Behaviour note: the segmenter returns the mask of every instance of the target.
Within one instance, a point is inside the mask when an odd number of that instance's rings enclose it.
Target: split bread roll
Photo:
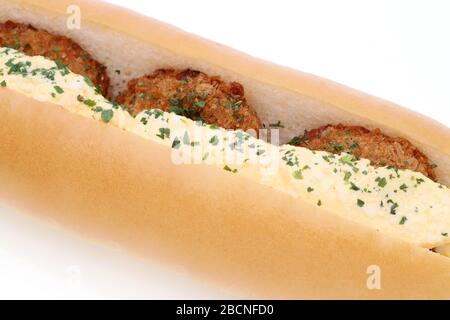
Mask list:
[[[150,73],[159,68],[190,68],[217,75],[228,81],[238,81],[244,85],[247,98],[265,124],[283,122],[280,138],[283,144],[299,132],[331,123],[341,123],[381,129],[384,133],[408,139],[436,164],[437,184],[415,171],[401,171],[402,181],[413,181],[406,193],[402,183],[393,198],[413,206],[409,216],[395,215],[396,206],[386,202],[394,214],[388,219],[375,219],[367,209],[373,198],[369,194],[362,200],[360,195],[347,190],[339,175],[350,167],[353,191],[367,179],[389,173],[387,168],[372,168],[367,160],[355,161],[346,155],[330,157],[325,153],[314,153],[302,148],[272,146],[252,137],[247,139],[264,147],[268,156],[281,151],[281,156],[273,158],[282,163],[276,174],[264,172],[269,166],[261,163],[240,166],[202,164],[178,165],[174,159],[174,133],[196,128],[197,124],[178,116],[154,112],[139,114],[135,119],[119,106],[111,104],[79,77],[68,70],[65,76],[56,75],[58,89],[50,95],[54,84],[35,77],[4,73],[0,79],[6,79],[0,90],[0,194],[4,199],[90,238],[116,243],[147,257],[167,259],[242,296],[279,298],[450,298],[450,261],[448,257],[449,198],[450,172],[450,130],[441,124],[395,105],[316,77],[270,64],[196,37],[124,9],[94,1],[18,1],[0,0],[0,23],[9,20],[28,24],[71,38],[107,66],[115,95],[122,89],[128,80]],[[51,68],[55,63],[40,57],[28,57],[12,50],[0,53],[0,69],[14,59],[13,63],[29,61],[31,66]],[[312,168],[293,171],[282,162],[291,155],[302,155],[301,160],[309,159]],[[67,29],[68,6],[81,8],[81,29]],[[205,141],[212,141],[217,132],[226,135],[224,130],[199,126],[206,133]],[[336,176],[320,176],[325,161],[336,167]],[[318,182],[307,190],[315,189],[316,193],[306,192],[306,182]],[[428,214],[414,216],[415,205]],[[182,138],[178,142],[183,152],[188,144]]]

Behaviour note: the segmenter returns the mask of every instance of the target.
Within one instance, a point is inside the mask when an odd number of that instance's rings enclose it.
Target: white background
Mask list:
[[[230,0],[224,1],[202,0],[163,0],[157,1],[109,0],[114,3],[131,8],[145,14],[261,58],[319,75],[398,103],[425,114],[450,126],[450,2],[425,0],[367,1],[302,1],[286,0],[268,1]],[[48,226],[8,207],[0,205],[0,298],[228,298],[226,294],[196,279],[192,279],[181,271],[170,266],[146,263],[115,248],[108,248],[82,240],[57,228]]]

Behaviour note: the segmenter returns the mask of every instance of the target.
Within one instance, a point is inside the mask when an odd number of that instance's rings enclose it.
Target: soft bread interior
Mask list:
[[[118,19],[116,9],[104,4],[99,4],[97,9],[105,11],[93,13],[94,8],[86,8],[86,1],[71,1],[70,4],[79,4],[81,8],[81,30],[68,30],[67,25],[68,15],[64,14],[69,1],[47,1],[47,7],[55,6],[55,13],[39,8],[39,1],[19,1],[1,0],[0,5],[0,21],[12,20],[17,22],[28,23],[51,32],[67,36],[74,40],[93,55],[96,59],[106,65],[112,81],[112,94],[117,95],[129,80],[151,72],[158,68],[191,68],[200,70],[212,75],[220,75],[223,79],[237,81],[244,85],[248,100],[266,125],[280,121],[284,127],[280,131],[281,143],[285,143],[303,131],[331,123],[340,123],[381,129],[387,134],[406,138],[419,147],[438,167],[436,171],[440,182],[450,186],[450,130],[443,125],[389,103],[360,93],[328,81],[279,67],[269,66],[265,63],[237,52],[189,35],[146,18],[148,22],[148,29],[132,23],[141,17],[130,12],[128,17],[125,10],[120,12],[121,17],[128,20],[128,30],[120,27],[127,23]],[[275,68],[271,77],[280,83],[285,82],[286,86],[277,86],[267,80],[267,72],[268,68]],[[260,76],[256,67],[253,73],[242,70],[247,63],[261,66]],[[93,20],[99,15],[103,17],[103,24]],[[310,76],[310,83],[301,81]],[[204,59],[205,51],[210,59]],[[313,88],[319,94],[311,94]],[[153,43],[142,38],[153,39]],[[167,48],[169,42],[172,48]],[[413,124],[419,128],[412,128]],[[203,47],[204,51],[197,49]]]

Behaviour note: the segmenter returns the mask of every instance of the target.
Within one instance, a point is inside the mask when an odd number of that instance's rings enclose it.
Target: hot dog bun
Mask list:
[[[0,139],[5,142],[0,149],[0,190],[3,197],[87,236],[118,243],[145,256],[161,256],[180,263],[202,277],[213,279],[242,294],[260,297],[331,298],[450,298],[450,259],[352,222],[286,194],[209,166],[176,166],[171,162],[169,149],[113,127],[70,113],[53,104],[35,100],[4,88],[0,93]],[[4,1],[0,1],[0,22],[8,19],[33,25],[74,39],[107,67],[116,93],[123,88],[123,79],[131,79],[164,67],[191,68],[222,76],[225,80],[241,82],[245,87],[248,99],[265,123],[282,122],[286,128],[281,133],[284,142],[301,131],[334,122],[362,125],[409,139],[440,166],[436,169],[439,182],[450,185],[450,130],[437,122],[398,106],[317,77],[264,62],[123,9],[95,1]],[[68,30],[66,8],[74,4],[79,5],[82,13],[82,30]],[[379,266],[381,273],[381,290],[369,290],[367,286],[368,267]],[[207,190],[208,198],[200,196]],[[121,78],[114,70],[120,70]]]

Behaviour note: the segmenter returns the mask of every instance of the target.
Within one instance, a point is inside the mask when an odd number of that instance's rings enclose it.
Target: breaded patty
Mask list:
[[[360,126],[347,126],[339,124],[337,125],[327,125],[310,131],[301,136],[292,139],[291,144],[315,150],[327,151],[333,153],[349,152],[353,153],[356,158],[364,158],[370,160],[372,165],[377,167],[386,166],[392,166],[401,169],[407,169],[423,173],[432,180],[436,180],[436,176],[434,170],[434,165],[430,164],[429,159],[419,150],[406,139],[397,137],[390,137],[384,134],[378,129],[372,131]]]
[[[248,105],[244,96],[244,89],[241,84],[234,82],[228,83],[221,81],[219,77],[211,77],[201,72],[187,69],[187,70],[160,69],[149,75],[130,81],[126,89],[118,98],[118,102],[126,106],[134,116],[145,109],[158,109],[183,115],[194,120],[199,120],[228,129],[257,130],[263,126],[255,111]]]
[[[40,55],[56,61],[62,62],[73,72],[86,77],[90,79],[94,85],[98,87],[101,93],[106,97],[109,84],[109,78],[106,72],[106,67],[93,59],[90,54],[81,48],[77,43],[66,37],[52,34],[44,30],[37,29],[30,25],[20,24],[10,21],[4,23],[0,23],[0,46],[13,48],[31,56],[35,56]]]

